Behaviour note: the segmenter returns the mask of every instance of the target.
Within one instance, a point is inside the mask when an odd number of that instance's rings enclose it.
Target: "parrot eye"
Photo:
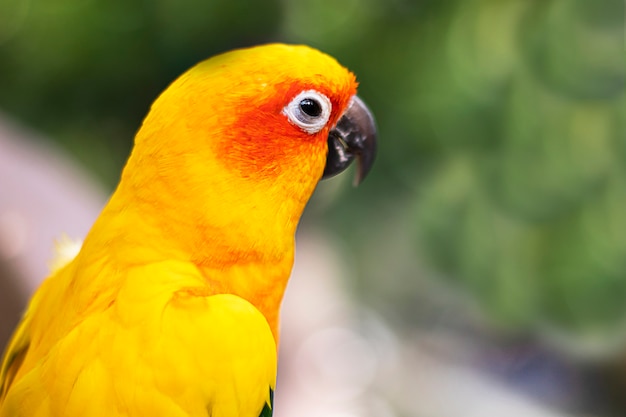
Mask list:
[[[316,101],[309,98],[306,98],[299,102],[300,110],[306,114],[311,117],[319,117],[322,111],[320,104]]]
[[[288,117],[289,121],[299,127],[304,131],[310,134],[317,133],[325,126],[329,119],[331,113],[332,107],[330,100],[324,95],[314,90],[307,90],[300,93],[283,109],[283,113]]]

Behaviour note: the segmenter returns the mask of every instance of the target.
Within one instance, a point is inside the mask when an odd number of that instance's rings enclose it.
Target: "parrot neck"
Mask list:
[[[236,294],[255,305],[267,318],[277,342],[279,308],[293,263],[295,231],[304,206],[304,199],[290,198],[274,198],[271,191],[263,193],[250,189],[232,196],[215,186],[220,192],[204,194],[200,200],[197,195],[186,195],[186,189],[171,189],[170,182],[155,178],[148,182],[124,176],[120,184],[84,243],[91,248],[86,252],[103,254],[113,267],[122,268],[174,260],[191,263],[197,267],[212,292]],[[246,204],[239,203],[245,197]]]

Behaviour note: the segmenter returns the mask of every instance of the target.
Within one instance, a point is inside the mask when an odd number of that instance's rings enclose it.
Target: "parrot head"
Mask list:
[[[159,228],[183,235],[186,221],[195,232],[201,230],[203,244],[215,246],[220,231],[229,230],[218,240],[227,248],[238,246],[255,247],[264,240],[274,243],[279,254],[293,237],[298,220],[317,183],[342,171],[355,159],[359,163],[355,182],[359,183],[368,173],[373,163],[376,147],[376,130],[371,112],[356,95],[357,82],[354,75],[329,56],[309,47],[278,44],[270,44],[221,54],[200,63],[175,80],[154,103],[135,139],[135,146],[122,177],[122,185],[147,206],[158,208]],[[191,240],[187,235],[180,238]]]

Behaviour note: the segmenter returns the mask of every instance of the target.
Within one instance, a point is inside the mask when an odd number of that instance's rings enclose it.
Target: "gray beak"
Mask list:
[[[330,130],[328,138],[328,152],[326,164],[322,179],[330,178],[344,171],[356,157],[358,166],[353,185],[358,185],[366,176],[371,169],[375,158],[377,147],[377,131],[372,113],[361,99],[355,95],[346,111],[339,120],[334,128]]]

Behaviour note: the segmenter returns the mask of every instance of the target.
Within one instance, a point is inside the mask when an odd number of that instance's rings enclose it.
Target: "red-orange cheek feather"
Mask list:
[[[260,175],[264,178],[272,180],[286,170],[303,173],[307,169],[322,172],[323,166],[302,166],[326,159],[328,130],[335,124],[351,98],[356,93],[356,83],[345,91],[331,93],[328,88],[323,88],[310,84],[304,85],[300,83],[284,82],[275,86],[274,94],[262,104],[245,103],[246,111],[240,112],[236,121],[226,133],[226,137],[218,146],[217,153],[222,156],[229,169],[235,169],[243,177]],[[331,101],[333,112],[326,126],[320,131],[314,134],[307,133],[289,121],[282,110],[300,91],[314,89],[326,95]],[[314,175],[319,172],[309,172]]]
[[[219,155],[223,155],[228,168],[237,170],[243,177],[259,174],[268,177],[273,177],[279,174],[280,168],[301,156],[304,146],[311,146],[314,138],[289,123],[285,115],[279,111],[268,111],[262,108],[258,108],[241,114],[239,118],[228,133],[226,140],[220,144],[225,148],[219,151]]]

